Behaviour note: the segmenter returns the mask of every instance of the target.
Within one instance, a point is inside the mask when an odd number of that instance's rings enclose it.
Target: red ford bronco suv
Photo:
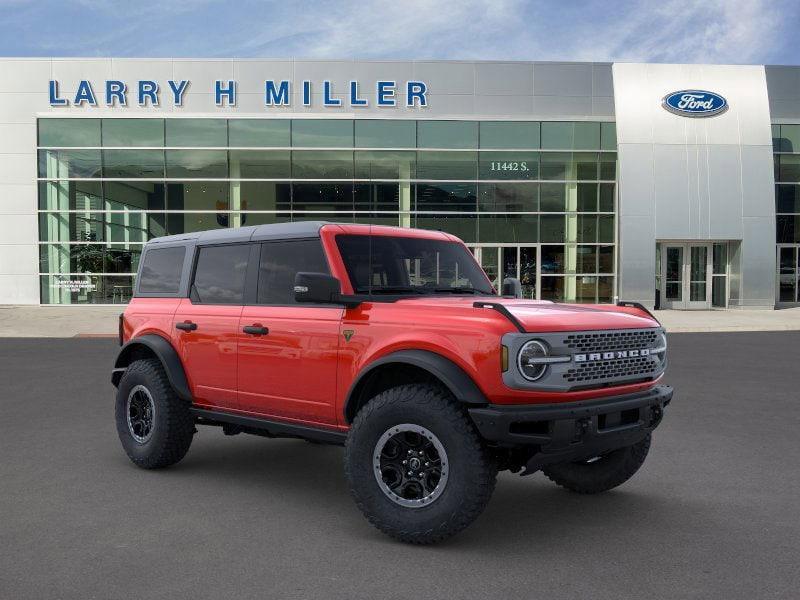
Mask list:
[[[135,465],[150,469],[176,464],[187,453],[198,425],[221,427],[225,434],[249,433],[270,437],[293,437],[345,446],[345,471],[355,502],[371,523],[384,532],[407,543],[431,543],[445,539],[466,527],[482,512],[493,491],[498,469],[529,474],[540,470],[555,483],[580,494],[598,493],[622,484],[640,468],[673,390],[659,383],[666,365],[666,336],[656,319],[639,305],[597,306],[560,304],[514,298],[520,282],[507,279],[501,298],[464,243],[447,233],[378,226],[298,222],[202,232],[154,239],[144,246],[134,297],[120,318],[120,349],[111,380],[117,388],[116,425],[124,449]]]

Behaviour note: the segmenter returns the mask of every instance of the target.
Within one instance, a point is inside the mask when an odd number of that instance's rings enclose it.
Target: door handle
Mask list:
[[[259,336],[268,334],[269,332],[268,328],[258,325],[254,325],[250,326],[243,326],[243,332],[248,334],[257,335]]]
[[[189,321],[184,321],[175,325],[176,329],[184,331],[195,331],[198,327],[196,323]]]

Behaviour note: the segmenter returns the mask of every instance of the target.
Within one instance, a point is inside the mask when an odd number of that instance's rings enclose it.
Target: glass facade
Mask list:
[[[800,302],[800,264],[798,264],[798,252],[800,252],[800,124],[772,125],[775,178],[777,265],[777,279],[776,302],[782,304],[794,304]]]
[[[144,118],[82,119],[43,118],[38,121],[39,232],[41,303],[124,303],[130,298],[142,244],[152,237],[218,228],[312,219],[426,228],[454,233],[469,245],[498,288],[506,275],[520,278],[526,297],[581,302],[611,302],[614,298],[616,267],[616,134],[613,122],[524,122],[349,119],[248,119]]]

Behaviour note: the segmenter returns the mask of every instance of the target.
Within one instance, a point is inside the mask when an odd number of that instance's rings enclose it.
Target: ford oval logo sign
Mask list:
[[[662,104],[665,109],[675,114],[690,117],[707,117],[719,114],[727,110],[728,106],[727,100],[720,95],[712,92],[701,90],[684,90],[671,93],[663,98]]]

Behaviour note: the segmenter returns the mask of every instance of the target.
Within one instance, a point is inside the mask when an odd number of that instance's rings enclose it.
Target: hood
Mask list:
[[[463,297],[444,297],[436,296],[406,300],[416,304],[434,307],[471,308],[477,302],[496,304],[506,308],[527,332],[562,331],[577,331],[615,329],[626,329],[658,327],[660,323],[639,308],[610,305],[590,305],[554,303],[547,301],[541,301],[479,296]],[[492,310],[489,306],[472,310]]]

